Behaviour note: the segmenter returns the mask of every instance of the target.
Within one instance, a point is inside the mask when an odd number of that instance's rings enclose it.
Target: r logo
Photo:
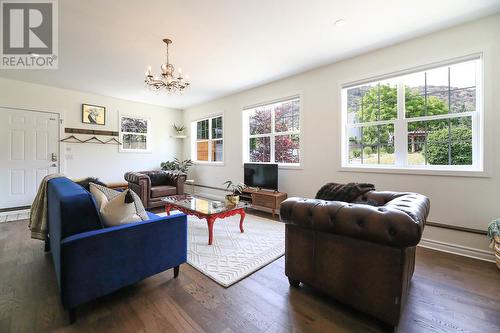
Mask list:
[[[3,54],[53,54],[53,3],[49,2],[8,2],[6,1],[2,3],[2,28]]]

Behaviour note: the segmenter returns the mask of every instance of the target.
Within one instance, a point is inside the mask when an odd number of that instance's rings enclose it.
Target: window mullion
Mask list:
[[[433,120],[444,120],[456,118],[461,118],[471,116],[477,113],[474,111],[468,111],[466,112],[455,113],[436,115],[430,116],[426,116],[407,118],[406,121],[409,122],[417,122]]]
[[[478,166],[481,159],[480,156],[480,140],[479,136],[480,130],[480,123],[479,112],[476,113],[475,113],[471,116],[472,134],[472,161],[473,165]]]
[[[210,163],[212,160],[212,118],[209,118],[208,121],[209,124],[208,129],[208,157],[207,159]]]
[[[270,133],[260,134],[249,135],[248,138],[257,138],[268,137],[272,135],[271,132]]]
[[[364,122],[358,123],[347,123],[348,126],[353,128],[360,127],[374,126],[381,125],[386,125],[391,124],[395,122],[395,120],[381,120],[379,121]]]
[[[271,163],[275,163],[275,107],[273,107],[271,113],[271,124],[270,143],[270,152],[271,156],[270,157],[270,161]]]
[[[449,163],[447,164],[451,165],[453,164],[452,159],[452,148],[451,150],[452,144],[452,136],[451,119],[449,119],[448,122],[448,157]],[[450,86],[451,82],[450,77],[450,67],[447,68],[448,84],[448,114],[452,113],[451,112],[451,90]]]
[[[407,148],[408,144],[407,131],[407,123],[405,117],[405,97],[404,84],[402,80],[399,80],[397,86],[397,118],[394,124],[394,140],[395,162],[395,166],[405,166],[407,163]]]
[[[250,142],[249,144],[250,139],[249,118],[249,112],[251,111],[247,111],[243,110],[242,115],[242,157],[243,163],[249,162],[250,160]]]
[[[483,99],[484,95],[483,93],[482,78],[483,72],[478,64],[476,64],[476,80],[475,84],[476,90],[475,112],[473,112],[471,116],[472,128],[472,147],[473,157],[472,161],[474,166],[478,166],[483,167],[484,155],[484,146],[483,139],[484,141],[483,127],[484,121],[482,117],[484,116],[480,110],[483,110]],[[479,95],[478,91],[481,92]]]

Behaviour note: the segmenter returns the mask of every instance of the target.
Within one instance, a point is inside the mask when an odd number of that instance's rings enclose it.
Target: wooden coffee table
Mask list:
[[[240,222],[239,226],[242,234],[244,231],[243,226],[243,222],[246,214],[244,210],[248,205],[245,203],[240,203],[236,205],[227,205],[223,202],[211,200],[194,196],[186,195],[175,195],[163,199],[167,215],[170,215],[170,211],[174,210],[178,210],[188,215],[192,215],[202,219],[206,219],[208,227],[209,236],[208,241],[208,245],[212,245],[213,237],[213,226],[217,218],[221,219],[239,214],[240,216]]]

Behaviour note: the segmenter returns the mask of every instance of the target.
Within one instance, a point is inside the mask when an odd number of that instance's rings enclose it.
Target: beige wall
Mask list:
[[[159,168],[160,163],[181,155],[181,145],[178,139],[171,138],[172,124],[182,122],[181,111],[167,108],[128,101],[70,90],[63,89],[0,78],[0,107],[16,108],[58,113],[63,121],[61,128],[68,127],[118,131],[119,114],[136,115],[150,118],[152,122],[153,145],[151,153],[120,153],[117,145],[61,143],[60,147],[61,163],[61,171],[71,177],[80,177],[95,176],[104,181],[123,181],[123,176],[126,171]],[[83,124],[81,120],[81,103],[100,105],[106,107],[106,126]],[[88,138],[91,136],[81,135],[75,135],[84,138]],[[65,133],[61,132],[61,137],[66,137]]]
[[[494,124],[500,124],[500,95],[499,91],[500,73],[500,15],[496,15],[366,54],[236,94],[187,109],[184,113],[185,125],[208,114],[224,112],[225,157],[223,166],[196,165],[191,174],[197,182],[207,185],[220,186],[226,180],[242,181],[243,176],[242,161],[242,107],[297,93],[301,93],[303,122],[301,139],[303,164],[301,169],[280,169],[279,176],[280,190],[288,192],[290,196],[312,197],[320,186],[326,182],[372,182],[379,190],[413,191],[425,194],[431,199],[432,206],[429,221],[485,230],[489,221],[500,215],[500,160],[496,151],[500,144],[500,135],[494,135]],[[471,54],[477,52],[484,52],[484,100],[486,165],[489,169],[491,178],[390,174],[340,171],[340,113],[339,84],[389,73]],[[444,237],[441,229],[427,228],[425,237],[452,243],[456,241],[467,247],[488,250],[486,236]],[[184,143],[184,157],[190,157],[190,145],[187,139]]]

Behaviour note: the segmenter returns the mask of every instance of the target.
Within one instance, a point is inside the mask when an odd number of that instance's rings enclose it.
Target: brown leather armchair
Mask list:
[[[123,176],[128,183],[129,188],[139,195],[145,208],[149,208],[158,207],[164,205],[162,199],[167,196],[184,194],[184,185],[186,178],[186,174],[178,171],[142,171],[138,172],[128,172]]]
[[[313,199],[291,198],[283,202],[280,208],[281,220],[286,223],[286,238],[285,271],[291,285],[297,287],[302,282],[331,296],[337,300],[358,310],[373,316],[392,326],[396,326],[399,320],[401,308],[407,293],[414,268],[416,246],[420,241],[430,206],[429,199],[421,194],[371,191],[353,200],[354,203]],[[372,204],[379,204],[375,206],[360,203],[360,201]]]

